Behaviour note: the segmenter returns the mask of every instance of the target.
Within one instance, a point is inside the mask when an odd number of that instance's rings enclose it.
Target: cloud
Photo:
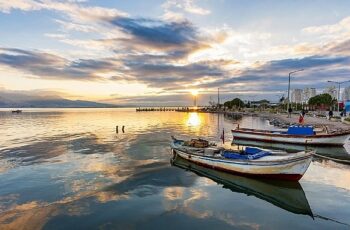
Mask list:
[[[200,15],[207,15],[211,13],[211,11],[207,9],[202,8],[195,4],[195,0],[167,0],[162,6],[163,8],[166,12],[167,13],[171,12],[177,9],[178,10],[182,10],[188,13]]]
[[[187,20],[179,22],[169,22],[153,19],[122,17],[118,17],[110,20],[110,23],[118,28],[128,36],[121,38],[115,38],[114,41],[121,46],[126,48],[130,51],[131,50],[144,53],[155,52],[166,52],[173,57],[183,57],[193,52],[210,47],[208,39],[203,36],[201,36],[197,29]],[[110,42],[111,38],[104,41]]]
[[[117,62],[111,59],[98,60],[80,59],[76,61],[70,61],[59,56],[47,53],[32,51],[27,51],[19,49],[0,48],[0,64],[9,66],[13,68],[21,70],[34,76],[45,79],[55,79],[78,80],[102,80],[104,79],[97,74],[103,72],[112,71]]]
[[[8,13],[12,10],[18,9],[23,11],[42,10],[52,10],[61,12],[65,14],[70,17],[70,19],[77,21],[90,21],[101,20],[114,17],[121,16],[126,16],[128,15],[120,10],[101,7],[84,6],[80,4],[87,1],[77,0],[56,1],[48,0],[14,0],[12,1],[0,1],[0,11]]]
[[[6,13],[10,13],[12,11],[10,10],[18,9],[24,11],[37,10],[41,9],[41,5],[39,2],[32,0],[17,0],[7,1],[4,0],[0,1],[0,12]]]
[[[192,24],[187,21],[166,23],[158,20],[147,19],[122,18],[120,17],[112,20],[111,21],[112,24],[117,26],[125,32],[138,39],[150,45],[155,46],[177,46],[185,44],[191,42],[195,41],[196,37],[196,33],[194,28]]]
[[[140,63],[128,62],[130,63],[125,63],[129,70],[127,72],[129,77],[131,77],[126,80],[133,80],[144,83],[149,86],[154,87],[165,89],[180,89],[186,86],[190,86],[197,82],[204,80],[209,78],[222,76],[226,73],[219,67],[211,66],[201,63],[194,63],[183,65],[176,65],[160,63],[156,64],[146,63]]]
[[[197,87],[207,88],[220,87],[234,91],[238,91],[242,92],[247,91],[261,91],[266,92],[273,91],[277,92],[285,90],[287,85],[288,73],[296,69],[300,69],[304,68],[305,70],[293,76],[293,87],[315,87],[317,88],[324,87],[325,83],[330,79],[339,80],[346,80],[350,71],[349,65],[350,63],[350,57],[346,56],[307,56],[309,57],[290,59],[285,59],[270,61],[255,68],[248,68],[239,72],[234,77],[224,77],[216,81],[205,84],[201,84]]]
[[[309,34],[327,37],[333,37],[331,38],[338,37],[341,35],[349,35],[350,29],[350,17],[346,17],[337,23],[333,24],[317,26],[308,27],[303,29],[302,32]]]

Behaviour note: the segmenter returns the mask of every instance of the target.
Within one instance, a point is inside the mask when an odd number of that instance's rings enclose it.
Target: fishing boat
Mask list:
[[[305,148],[313,149],[318,154],[313,156],[313,161],[325,159],[330,159],[330,158],[334,161],[338,163],[349,164],[346,162],[350,162],[350,150],[347,145],[343,146],[309,146],[307,147],[302,145],[298,145],[279,143],[258,141],[254,141],[241,139],[233,140],[232,144],[239,146],[249,146],[268,149],[276,151],[281,150],[291,153],[295,153],[296,152],[305,150]],[[324,156],[326,158],[321,158],[316,156]]]
[[[302,187],[299,182],[293,181],[280,181],[264,179],[257,180],[253,178],[246,177],[232,174],[211,169],[198,165],[180,157],[177,157],[171,161],[172,165],[195,173],[200,176],[208,178],[223,186],[223,188],[228,189],[235,193],[240,193],[258,198],[290,212],[297,214],[306,215],[313,217],[313,214]]]
[[[261,177],[274,179],[289,180],[296,181],[300,180],[308,168],[312,160],[312,155],[316,152],[312,150],[307,150],[292,154],[280,153],[275,153],[258,148],[247,147],[242,151],[219,148],[201,139],[193,139],[190,141],[179,140],[173,137],[173,141],[171,142],[171,146],[173,157],[181,157],[196,164],[206,167],[235,174],[253,177]],[[197,141],[201,144],[196,145]]]
[[[253,140],[257,141],[270,142],[274,142],[296,144],[308,145],[331,146],[343,146],[350,137],[350,130],[346,131],[337,131],[331,132],[327,131],[322,133],[315,132],[314,127],[310,126],[297,125],[293,125],[288,127],[288,131],[270,130],[261,130],[257,129],[241,128],[237,127],[236,129],[232,130],[233,138],[236,139]]]

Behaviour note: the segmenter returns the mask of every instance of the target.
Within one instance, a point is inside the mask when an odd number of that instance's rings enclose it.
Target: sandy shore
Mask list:
[[[332,121],[328,120],[325,118],[315,117],[306,115],[304,119],[304,124],[309,125],[317,126],[321,126],[323,125],[328,126],[330,130],[350,130],[350,125],[339,121]],[[298,123],[299,117],[299,115],[293,113],[291,118],[287,118],[287,114],[278,114],[264,113],[260,113],[262,114],[258,114],[258,116],[267,118],[268,119],[276,119],[281,123],[285,123],[289,124]]]

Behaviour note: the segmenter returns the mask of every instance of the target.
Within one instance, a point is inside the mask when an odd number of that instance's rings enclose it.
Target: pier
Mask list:
[[[136,112],[153,112],[157,111],[158,112],[173,111],[176,111],[180,108],[168,107],[153,107],[149,108],[136,108]]]

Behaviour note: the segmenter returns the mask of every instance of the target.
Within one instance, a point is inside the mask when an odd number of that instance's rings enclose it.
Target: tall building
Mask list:
[[[303,96],[302,101],[305,103],[307,103],[310,98],[316,96],[316,89],[314,88],[305,88],[303,91]]]
[[[344,89],[342,97],[343,101],[349,101],[350,99],[350,86],[349,86]]]
[[[326,88],[325,88],[323,92],[323,93],[327,93],[331,95],[333,97],[331,98],[337,99],[338,97],[337,92],[338,94],[337,89],[335,86],[330,86]]]
[[[293,89],[291,95],[291,102],[296,103],[302,103],[303,95],[303,90],[301,89]]]

